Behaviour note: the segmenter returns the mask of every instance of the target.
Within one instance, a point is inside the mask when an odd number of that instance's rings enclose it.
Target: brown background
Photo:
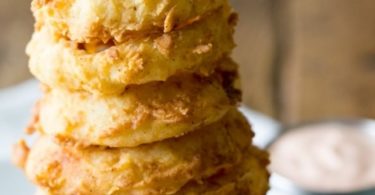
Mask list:
[[[33,28],[33,20],[30,11],[30,1],[26,0],[0,0],[0,70],[0,88],[8,86],[19,82],[25,79],[30,77],[26,67],[27,61],[26,55],[24,53],[26,43],[30,39]]]
[[[238,46],[234,53],[234,57],[241,65],[242,84],[244,89],[244,102],[253,108],[288,123],[295,123],[326,118],[347,117],[375,117],[375,1],[371,0],[232,0],[233,4],[240,13],[241,20],[237,29],[236,38]],[[27,59],[24,53],[24,47],[32,32],[32,19],[29,9],[29,1],[1,0],[0,5],[0,88],[14,84],[30,77],[26,67]]]
[[[280,64],[282,66],[281,81],[283,120],[290,122],[297,122],[301,120],[312,120],[316,118],[347,117],[361,116],[366,117],[375,117],[375,0],[288,0],[283,2],[283,12],[280,17],[288,19],[282,23],[287,23],[284,35],[283,51],[287,51]]]
[[[240,4],[238,8],[241,13],[242,18],[237,35],[238,48],[235,52],[236,59],[241,63],[245,103],[256,109],[266,113],[289,124],[322,119],[345,117],[375,117],[375,1],[371,0],[273,0],[263,1],[233,1]]]

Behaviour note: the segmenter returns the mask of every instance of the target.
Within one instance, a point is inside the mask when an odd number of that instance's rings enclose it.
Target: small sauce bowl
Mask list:
[[[275,139],[271,141],[267,147],[272,155],[270,156],[276,155],[275,147],[281,147],[277,144],[284,144],[280,141],[287,143],[291,142],[285,142],[286,136],[290,136],[296,133],[302,133],[302,131],[310,131],[313,129],[321,129],[322,140],[316,141],[318,139],[313,140],[313,142],[308,142],[309,140],[305,143],[310,143],[312,147],[306,147],[309,148],[315,148],[315,146],[319,148],[314,154],[319,154],[321,150],[328,159],[328,161],[321,161],[317,160],[317,162],[330,162],[332,159],[335,163],[335,158],[330,158],[331,151],[337,151],[329,147],[337,146],[335,141],[333,145],[329,143],[330,140],[329,135],[331,130],[324,131],[320,128],[345,127],[334,131],[340,131],[345,139],[350,141],[351,137],[349,136],[345,137],[348,129],[352,130],[356,129],[356,131],[351,131],[351,132],[367,138],[371,141],[369,146],[375,146],[375,120],[364,119],[352,120],[333,120],[310,123],[300,125],[288,128],[284,128]],[[294,179],[288,174],[281,174],[280,172],[285,173],[285,170],[281,171],[274,166],[270,166],[270,168],[273,172],[270,181],[271,189],[268,195],[322,195],[326,194],[333,195],[375,195],[375,186],[359,188],[357,187],[350,189],[343,187],[346,189],[327,190],[327,185],[331,180],[327,180],[329,176],[328,172],[326,177],[322,177],[323,187],[320,188],[317,184],[307,187],[306,182],[300,182],[309,176],[304,174],[309,172],[304,172],[299,170],[299,166],[294,166],[294,163],[287,164],[289,172],[293,172],[293,175],[300,173],[300,180]],[[319,158],[313,155],[309,155],[308,151],[302,148],[294,150],[296,148],[288,147],[292,149],[290,153],[288,154],[288,150],[284,150],[283,154],[290,155],[298,155],[305,151],[307,152],[299,156],[300,159],[306,157],[305,161],[297,161],[303,163],[315,158]],[[357,149],[355,142],[352,143],[348,142],[348,148],[344,145],[334,149],[340,150],[342,147],[345,154],[346,149]],[[360,177],[352,181],[355,182],[361,182]],[[375,161],[371,167],[374,166],[371,170],[375,170]],[[371,148],[368,150],[372,153],[375,149]],[[293,151],[298,151],[301,153],[294,154]],[[341,159],[337,156],[338,162]],[[338,141],[343,137],[338,137]],[[324,143],[324,139],[329,141]],[[345,168],[341,171],[346,172]],[[353,140],[355,140],[355,136],[353,136]],[[272,163],[276,163],[274,159]],[[335,187],[338,186],[336,182]],[[373,138],[374,142],[371,142]],[[362,146],[362,143],[358,144]],[[366,157],[360,159],[366,159]],[[353,162],[357,162],[355,159]],[[295,160],[290,162],[296,162]],[[310,172],[314,174],[314,171]],[[328,182],[324,182],[325,179]],[[345,184],[341,185],[345,187]],[[329,137],[324,138],[324,136]],[[330,146],[326,148],[325,146]],[[375,175],[373,177],[375,180]],[[339,154],[341,154],[339,150]]]

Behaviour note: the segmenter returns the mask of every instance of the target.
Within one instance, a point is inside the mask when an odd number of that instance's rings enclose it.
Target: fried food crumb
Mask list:
[[[12,152],[12,156],[11,156],[13,164],[14,164],[20,168],[24,169],[27,159],[28,155],[30,150],[26,143],[23,139],[20,139],[13,147]]]
[[[193,53],[199,54],[203,54],[209,52],[212,48],[213,47],[212,43],[207,43],[209,44],[205,44],[197,46],[193,51]]]
[[[161,53],[166,56],[168,56],[172,47],[173,43],[173,39],[172,39],[171,35],[167,34],[163,34],[163,35],[155,40],[156,46]]]

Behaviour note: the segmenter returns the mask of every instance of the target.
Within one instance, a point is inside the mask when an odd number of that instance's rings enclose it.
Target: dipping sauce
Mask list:
[[[375,136],[350,126],[338,124],[321,124],[317,125],[311,125],[291,130],[284,134],[270,146],[271,158],[271,163],[270,167],[272,171],[290,180],[305,189],[317,192],[322,192],[339,193],[356,191],[375,187]],[[375,133],[375,129],[373,129],[372,133]]]

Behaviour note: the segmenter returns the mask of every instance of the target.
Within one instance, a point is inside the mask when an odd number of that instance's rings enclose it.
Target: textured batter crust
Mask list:
[[[267,153],[256,148],[252,146],[245,154],[243,161],[238,165],[229,170],[220,172],[206,179],[201,183],[191,182],[183,187],[176,195],[265,195],[269,188],[268,180],[269,178],[269,173],[267,169],[269,162],[269,158]]]
[[[36,19],[36,27],[44,26],[48,27],[53,33],[68,37],[73,41],[82,42],[106,42],[112,39],[121,42],[129,35],[136,33],[148,33],[157,31],[168,32],[203,18],[206,14],[223,6],[227,6],[227,0],[131,0],[38,0],[33,0],[32,5],[32,10]]]
[[[177,195],[265,195],[269,188],[268,183],[269,174],[266,168],[269,162],[268,159],[268,155],[264,152],[257,149],[252,146],[246,154],[248,156],[238,165],[231,169],[227,171],[223,170],[204,180],[199,183],[195,182],[191,182],[187,184],[181,189],[177,192],[172,194]],[[51,193],[45,189],[39,188],[37,195],[57,195]],[[130,195],[128,194],[123,194],[119,193],[116,195]]]
[[[98,145],[114,147],[134,147],[146,143],[150,143],[172,137],[178,137],[204,126],[219,121],[235,103],[232,92],[229,88],[225,89],[221,74],[217,73],[209,77],[202,77],[194,75],[177,75],[172,77],[165,82],[153,82],[141,85],[129,86],[122,95],[114,96],[103,96],[82,92],[71,92],[64,90],[52,89],[46,91],[45,95],[38,104],[39,110],[35,128],[45,134],[50,134],[66,139],[74,140],[84,145]]]
[[[31,149],[26,161],[26,175],[38,185],[55,195],[62,194],[66,195],[85,194],[89,195],[140,194],[174,194],[189,182],[195,181],[199,183],[203,180],[224,170],[230,169],[245,157],[243,153],[249,145],[251,141],[252,134],[245,118],[237,111],[232,111],[220,122],[210,125],[179,138],[175,138],[140,146],[135,148],[128,148],[114,149],[95,147],[82,148],[73,144],[63,142],[58,144],[50,137],[43,136]]]
[[[203,20],[192,24],[182,29],[164,34],[154,34],[147,37],[134,37],[120,44],[106,45],[78,44],[64,39],[54,38],[45,27],[35,32],[32,39],[27,48],[27,52],[30,57],[29,66],[31,71],[37,78],[51,87],[64,88],[75,90],[84,90],[106,94],[120,94],[129,84],[141,84],[152,81],[162,81],[177,73],[186,72],[195,73],[207,76],[221,63],[223,57],[230,53],[234,45],[232,36],[234,19],[228,10],[220,9]]]

